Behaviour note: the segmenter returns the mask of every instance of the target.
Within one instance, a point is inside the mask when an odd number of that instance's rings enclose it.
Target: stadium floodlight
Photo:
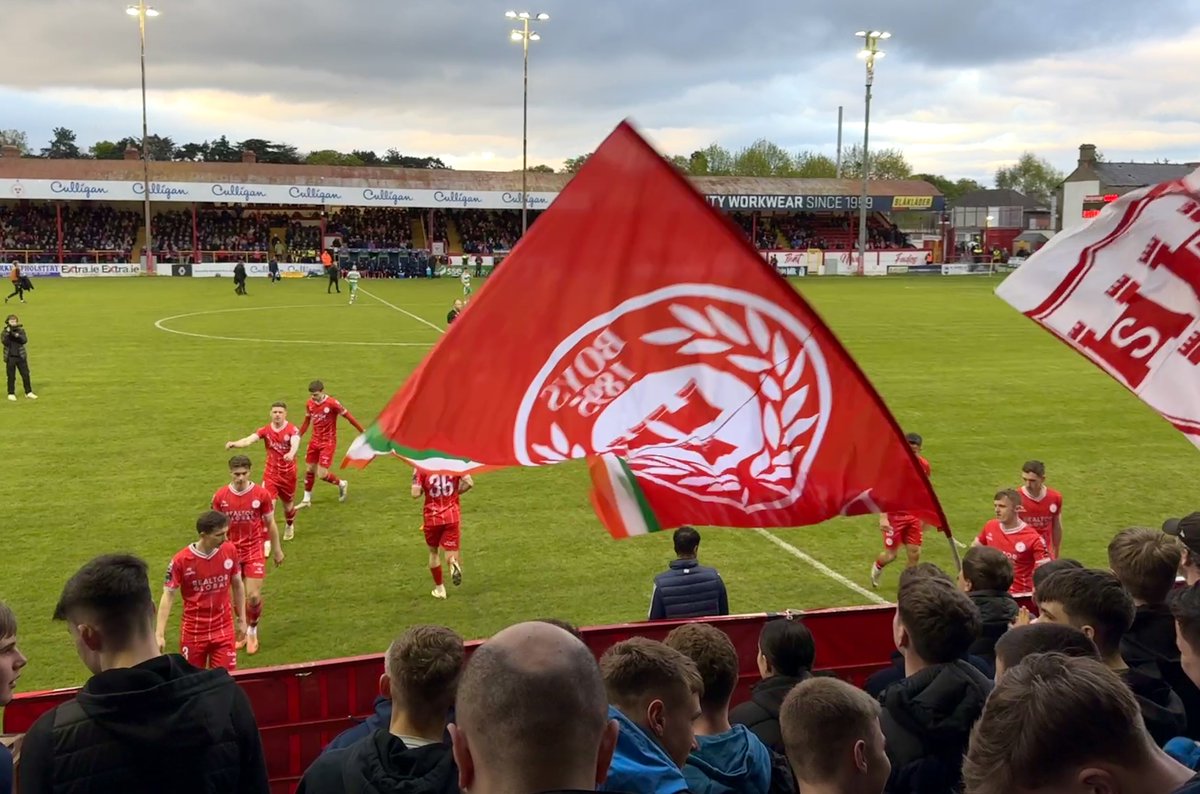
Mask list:
[[[541,40],[540,34],[530,28],[530,21],[549,21],[549,14],[541,12],[535,14],[525,11],[517,12],[512,10],[505,12],[505,18],[519,20],[523,27],[511,30],[510,39],[515,42],[521,42],[523,51],[523,109],[521,202],[522,218],[522,237],[526,231],[528,224],[527,177],[528,172],[527,157],[528,135],[528,82],[529,42]]]
[[[869,124],[875,61],[886,54],[878,48],[879,41],[890,38],[890,32],[873,30],[858,30],[855,35],[865,41],[857,56],[865,62],[866,68],[863,145],[861,162],[862,170],[862,189],[859,208],[858,246],[860,258],[860,269],[865,272],[867,249],[867,218],[869,195],[870,160],[869,153]]]
[[[141,0],[137,5],[129,5],[126,9],[127,15],[138,18],[139,28],[142,118],[141,156],[143,163],[143,178],[144,250],[147,274],[153,273],[153,252],[151,220],[148,137],[146,86],[146,32],[145,25],[146,19],[159,16],[159,11]]]

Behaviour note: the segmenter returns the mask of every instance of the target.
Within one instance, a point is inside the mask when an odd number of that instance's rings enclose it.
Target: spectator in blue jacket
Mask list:
[[[631,794],[679,794],[690,790],[682,770],[695,746],[694,723],[701,717],[700,699],[703,683],[695,664],[686,656],[662,643],[641,637],[635,637],[609,647],[599,661],[609,704],[609,715],[619,726],[616,748],[603,790]]]
[[[727,593],[723,580],[715,569],[699,564],[697,557],[701,538],[697,530],[688,525],[674,531],[673,540],[677,558],[671,562],[668,570],[656,575],[648,620],[675,619],[729,615],[729,609]]]

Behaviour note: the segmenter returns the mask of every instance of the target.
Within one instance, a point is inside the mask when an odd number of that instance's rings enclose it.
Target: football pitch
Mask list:
[[[21,646],[30,659],[20,691],[78,684],[87,677],[65,630],[49,618],[64,580],[91,556],[120,549],[147,559],[156,600],[170,556],[195,538],[194,521],[227,478],[225,441],[245,436],[267,421],[270,402],[284,398],[299,425],[309,380],[317,378],[365,424],[370,422],[434,343],[460,287],[455,280],[364,281],[358,304],[347,306],[347,293],[327,295],[324,280],[250,281],[248,297],[235,296],[230,279],[41,279],[25,306],[9,304],[26,326],[37,401],[0,402],[3,475],[0,496],[0,596],[19,614]],[[794,282],[855,356],[906,430],[922,433],[938,494],[959,540],[967,544],[990,514],[993,491],[1018,484],[1022,461],[1037,457],[1047,463],[1049,483],[1064,492],[1064,555],[1103,566],[1107,541],[1122,526],[1150,525],[1197,509],[1200,456],[1181,436],[1117,384],[993,296],[994,278],[886,278],[876,279],[798,279]],[[349,471],[349,500],[339,505],[335,487],[318,481],[312,510],[301,511],[284,566],[267,574],[260,654],[238,659],[243,668],[379,652],[408,624],[435,621],[474,639],[520,619],[555,616],[582,625],[641,620],[648,609],[652,578],[673,557],[669,533],[615,542],[603,531],[588,502],[588,476],[582,463],[483,474],[463,501],[464,583],[441,602],[432,598],[418,502],[409,496],[410,469],[399,460],[382,458],[363,471]],[[721,569],[735,613],[859,604],[894,596],[899,564],[890,567],[877,594],[868,587],[869,563],[882,544],[874,516],[786,530],[704,530],[700,559]],[[924,557],[949,568],[952,556],[943,537],[927,533]],[[488,392],[463,372],[476,411],[489,410]],[[179,606],[167,634],[169,650],[177,650]],[[339,427],[339,457],[354,437],[353,427]],[[264,449],[247,449],[260,479]],[[530,315],[513,306],[514,326]]]

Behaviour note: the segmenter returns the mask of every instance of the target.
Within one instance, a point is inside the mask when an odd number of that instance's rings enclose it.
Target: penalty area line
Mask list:
[[[444,333],[444,330],[431,322],[388,301],[361,287],[357,289],[382,304],[390,308],[420,322],[436,331],[440,334]]]
[[[802,551],[762,528],[755,528],[753,531],[798,559],[806,563],[821,573],[857,593],[873,603],[886,605],[890,603],[876,593],[861,586]]]

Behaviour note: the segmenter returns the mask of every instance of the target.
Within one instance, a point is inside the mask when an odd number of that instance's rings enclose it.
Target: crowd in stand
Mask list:
[[[597,661],[570,624],[547,619],[514,625],[489,638],[467,660],[462,638],[445,626],[410,626],[387,649],[376,715],[334,739],[303,776],[299,792],[456,792],[522,794],[602,790],[638,794],[737,792],[744,794],[1103,792],[1107,794],[1194,794],[1200,791],[1200,688],[1200,512],[1156,530],[1136,528],[1120,531],[1108,546],[1108,570],[1090,569],[1064,558],[1040,567],[1035,582],[1036,620],[1011,597],[1012,562],[988,546],[968,549],[957,581],[928,562],[911,566],[902,574],[892,630],[899,663],[873,676],[864,690],[812,669],[821,652],[798,614],[766,622],[758,642],[759,681],[749,701],[731,706],[739,671],[738,655],[727,635],[707,622],[685,622],[660,642],[639,636],[614,644]],[[76,649],[93,676],[75,699],[42,716],[24,736],[18,791],[268,791],[263,751],[247,698],[223,670],[198,670],[180,656],[159,654],[146,564],[134,557],[112,554],[89,562],[67,582],[54,614],[69,625]],[[0,707],[26,661],[16,646],[17,624],[11,609],[0,604]],[[0,750],[0,793],[12,777]],[[1179,571],[1188,585],[1170,597]],[[685,527],[683,549],[698,547]]]
[[[521,237],[521,213],[515,210],[488,211],[472,210],[449,210],[448,214],[459,234],[464,253],[489,255],[499,251],[506,251],[511,249]],[[528,217],[531,226],[539,213],[531,212]]]

